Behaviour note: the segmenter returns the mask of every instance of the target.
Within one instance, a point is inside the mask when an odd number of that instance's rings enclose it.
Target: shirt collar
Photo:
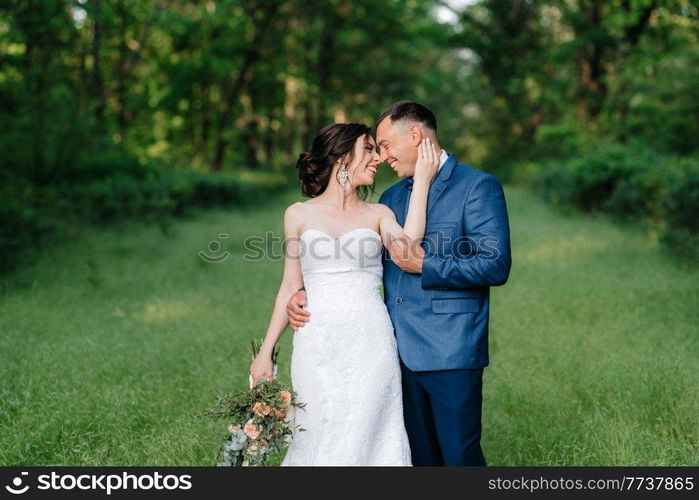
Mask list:
[[[442,166],[445,164],[448,159],[448,155],[446,151],[443,149],[442,149],[440,157],[440,163],[438,169],[438,171],[441,170]]]

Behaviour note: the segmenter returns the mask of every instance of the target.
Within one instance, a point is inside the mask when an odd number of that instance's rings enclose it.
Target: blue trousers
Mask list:
[[[482,402],[482,384],[483,368],[473,369],[413,372],[401,362],[404,418],[411,450],[412,462],[413,466],[485,466],[486,462],[480,445]]]

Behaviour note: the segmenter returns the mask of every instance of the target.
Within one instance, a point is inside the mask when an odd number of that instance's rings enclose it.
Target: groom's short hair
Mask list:
[[[405,100],[401,100],[393,104],[380,115],[376,122],[375,130],[386,117],[390,118],[392,122],[403,121],[417,122],[437,132],[437,122],[434,113],[425,105],[415,102]]]

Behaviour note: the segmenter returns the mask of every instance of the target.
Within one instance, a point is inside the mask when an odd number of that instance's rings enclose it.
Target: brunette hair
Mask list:
[[[301,153],[296,164],[303,195],[311,197],[315,197],[321,194],[327,189],[334,164],[342,155],[349,154],[349,164],[354,158],[354,146],[358,138],[364,135],[371,134],[372,129],[364,124],[356,123],[336,123],[324,127],[313,141],[310,151]],[[360,186],[359,194],[362,199],[366,198],[367,191],[364,186]]]

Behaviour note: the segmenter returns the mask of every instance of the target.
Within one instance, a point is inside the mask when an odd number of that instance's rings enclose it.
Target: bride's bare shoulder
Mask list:
[[[295,202],[286,208],[284,215],[284,223],[286,228],[293,230],[295,233],[304,218],[304,214],[306,209],[303,202]]]
[[[292,217],[300,213],[303,209],[303,203],[301,202],[296,202],[290,205],[285,209],[284,216],[287,217],[291,216]]]
[[[317,209],[312,202],[312,198],[311,200],[301,201],[296,202],[288,206],[285,212],[285,217],[289,216],[292,217],[306,217]]]

